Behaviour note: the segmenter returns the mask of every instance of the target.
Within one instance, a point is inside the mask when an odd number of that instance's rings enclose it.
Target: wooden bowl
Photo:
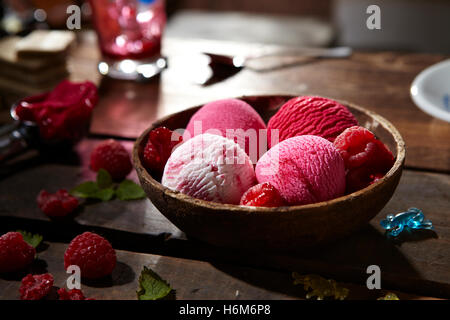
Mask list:
[[[273,208],[252,207],[223,204],[201,200],[167,189],[144,168],[141,161],[142,153],[149,131],[157,127],[164,126],[172,129],[185,128],[190,118],[201,106],[195,107],[169,116],[156,122],[139,137],[135,143],[133,153],[133,161],[142,186],[152,203],[176,226],[190,236],[217,246],[252,249],[294,250],[324,243],[348,235],[369,222],[386,204],[392,196],[399,182],[405,158],[405,144],[400,134],[392,124],[377,114],[355,105],[340,101],[349,108],[361,125],[375,133],[396,155],[396,162],[384,178],[364,189],[332,200],[308,205]],[[266,122],[282,104],[293,96],[248,96],[250,97],[238,97],[253,106]]]

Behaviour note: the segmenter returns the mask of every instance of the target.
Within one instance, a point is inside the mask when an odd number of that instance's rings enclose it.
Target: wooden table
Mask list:
[[[415,107],[409,96],[409,87],[416,74],[426,67],[448,57],[435,55],[396,53],[391,52],[355,53],[350,59],[334,60],[299,61],[299,56],[260,61],[258,65],[270,70],[258,71],[246,69],[223,81],[207,87],[196,85],[189,76],[198,71],[186,57],[200,50],[213,50],[225,53],[247,53],[256,50],[284,50],[279,48],[223,42],[166,38],[163,48],[171,66],[161,76],[148,83],[135,83],[101,79],[95,70],[99,55],[92,33],[84,33],[70,59],[73,80],[90,80],[99,84],[101,97],[93,119],[90,137],[80,143],[73,154],[50,157],[31,152],[0,167],[0,233],[21,229],[44,234],[46,246],[30,270],[36,272],[50,271],[55,277],[55,286],[64,286],[63,254],[68,242],[76,235],[87,230],[98,232],[110,240],[118,252],[118,265],[111,278],[99,283],[82,283],[85,294],[101,299],[134,299],[139,274],[144,265],[152,267],[176,289],[178,299],[302,299],[306,296],[302,288],[292,284],[291,272],[314,273],[343,282],[350,290],[350,299],[374,299],[390,291],[396,292],[401,299],[450,298],[450,142],[450,125],[425,114]],[[68,223],[51,222],[36,206],[35,197],[42,188],[51,191],[70,187],[95,176],[88,168],[89,153],[100,140],[111,136],[122,140],[127,149],[132,149],[132,141],[157,118],[211,100],[242,95],[265,94],[290,94],[301,95],[307,93],[327,96],[359,104],[384,116],[398,128],[407,143],[406,167],[399,186],[391,201],[366,228],[348,238],[321,248],[295,253],[244,252],[210,246],[189,238],[162,216],[149,200],[125,202],[115,201],[87,205]],[[385,237],[378,223],[389,213],[396,213],[413,206],[421,208],[435,226],[434,232],[422,232],[391,241]],[[6,277],[0,275],[0,299],[17,299],[20,275]],[[367,277],[366,268],[373,264],[379,265],[382,272],[382,291],[368,290],[365,286]],[[279,67],[281,62],[289,67]],[[134,172],[130,178],[137,180]]]

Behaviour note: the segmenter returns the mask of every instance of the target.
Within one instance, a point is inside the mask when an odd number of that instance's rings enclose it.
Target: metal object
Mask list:
[[[15,113],[16,103],[11,108],[11,116],[15,121],[0,127],[0,163],[26,150],[36,143],[36,139],[39,135],[37,125],[31,122],[25,121],[19,121]]]
[[[298,56],[304,58],[346,58],[352,55],[352,49],[349,47],[336,47],[332,48],[295,48],[272,52],[263,52],[259,54],[246,56],[242,55],[225,55],[206,52],[202,52],[211,58],[211,62],[215,63],[228,65],[237,68],[249,67],[248,64],[249,61],[268,57],[277,57]]]

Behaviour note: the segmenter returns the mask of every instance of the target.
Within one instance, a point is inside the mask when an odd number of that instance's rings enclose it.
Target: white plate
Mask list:
[[[411,96],[416,105],[425,112],[437,118],[450,122],[450,59],[431,66],[420,73],[413,82],[410,90]]]

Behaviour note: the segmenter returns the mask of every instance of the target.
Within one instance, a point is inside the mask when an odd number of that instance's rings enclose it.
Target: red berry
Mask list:
[[[346,174],[346,192],[349,193],[357,191],[362,189],[366,187],[372,183],[371,179],[371,175],[368,168],[364,167],[359,167],[361,168],[357,168],[350,170],[348,170]]]
[[[52,194],[43,189],[40,193],[37,198],[37,202],[39,207],[47,216],[52,217],[63,217],[73,212],[78,206],[78,200],[74,197],[69,194],[66,190],[62,189],[55,192],[57,193]]]
[[[0,237],[0,273],[9,272],[13,272],[21,270],[33,262],[36,252],[34,248],[26,242],[24,241],[23,237],[20,233],[16,232],[9,232]]]
[[[240,201],[240,205],[263,207],[274,207],[285,206],[287,205],[283,198],[280,195],[277,189],[273,185],[268,182],[264,182],[266,183],[259,184],[252,187],[243,194]]]
[[[59,300],[95,300],[91,298],[86,298],[81,290],[77,289],[73,289],[68,291],[64,288],[62,288],[57,291],[59,296]]]
[[[29,274],[22,279],[22,284],[19,290],[20,292],[20,296],[21,300],[40,300],[47,296],[50,292],[54,282],[53,276],[51,274],[47,273],[48,274],[34,275]]]
[[[116,264],[116,254],[110,243],[104,238],[94,233],[86,232],[80,235],[79,235],[72,240],[67,249],[64,256],[64,264],[66,269],[71,265],[77,265],[80,269],[82,277],[92,279],[100,278],[111,274]]]
[[[347,184],[347,192],[352,192],[366,187],[370,184],[383,177],[386,173],[393,165],[395,161],[394,157],[387,147],[381,141],[377,139],[373,133],[362,127],[354,126],[347,129],[338,136],[334,142],[335,147],[338,149],[344,161],[347,172],[346,182]]]
[[[132,171],[132,166],[129,154],[127,150],[118,142],[112,139],[110,139],[101,143],[92,151],[90,161],[90,165],[92,170],[97,171],[104,169],[109,172],[114,180],[122,180]]]
[[[173,150],[175,146],[182,142],[182,136],[176,132],[170,130],[164,127],[160,127],[152,130],[149,134],[148,140],[146,145],[144,149],[143,161],[146,168],[150,170],[154,170],[156,172],[162,173],[164,169],[165,165]]]
[[[371,183],[373,183],[381,179],[381,177],[382,179],[384,175],[380,173],[376,173],[378,174],[371,174],[370,177]]]

